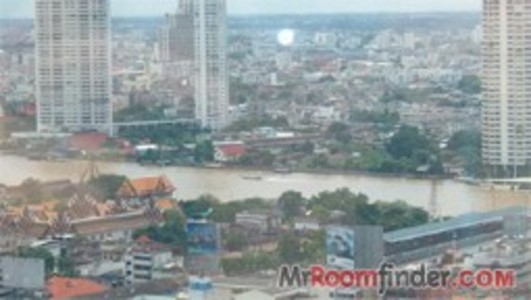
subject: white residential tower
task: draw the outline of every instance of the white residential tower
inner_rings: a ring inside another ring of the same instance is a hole
[[[112,127],[112,110],[111,95],[112,91],[111,66],[111,29],[110,0],[35,0],[36,82],[37,112],[37,131],[42,132],[65,132],[93,130],[110,132]]]

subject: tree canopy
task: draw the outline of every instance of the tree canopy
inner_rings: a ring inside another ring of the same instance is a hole
[[[448,143],[448,148],[455,156],[459,158],[462,163],[466,173],[470,176],[479,176],[482,168],[481,153],[481,133],[478,131],[468,130],[460,131],[454,134],[450,139]]]
[[[383,161],[381,169],[388,172],[408,172],[412,173],[417,172],[418,168],[422,166],[428,166],[428,173],[435,174],[443,173],[443,169],[438,150],[434,143],[416,127],[403,126],[393,136],[386,145],[386,151],[392,159]]]
[[[138,230],[133,233],[133,238],[137,238],[144,235],[148,236],[152,240],[160,243],[169,245],[180,248],[181,250],[185,250],[187,241],[185,228],[186,220],[179,212],[175,211],[166,211],[164,214],[165,221],[163,226],[152,226],[142,229]]]
[[[331,214],[335,211],[344,213],[337,221],[345,225],[382,225],[385,231],[395,230],[424,224],[429,220],[429,216],[428,212],[421,208],[411,206],[402,201],[390,202],[386,202],[378,201],[371,204],[367,195],[354,193],[346,188],[332,191],[323,192],[311,198],[308,205],[311,215],[317,217],[323,221],[329,221]]]
[[[304,213],[306,203],[306,199],[303,197],[302,193],[293,191],[287,191],[281,195],[278,201],[278,205],[281,212],[285,220],[290,220]]]

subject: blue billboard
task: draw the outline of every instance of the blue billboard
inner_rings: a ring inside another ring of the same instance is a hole
[[[219,247],[220,243],[219,236],[219,231],[217,225],[215,224],[204,221],[190,220],[187,224],[187,238],[188,254],[201,254],[210,255],[215,254],[220,251]]]
[[[326,251],[327,265],[334,268],[345,269],[353,269],[355,266],[354,258],[355,252],[355,237],[353,228],[333,226],[327,228],[326,235]]]

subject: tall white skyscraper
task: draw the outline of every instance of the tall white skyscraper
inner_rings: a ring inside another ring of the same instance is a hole
[[[229,86],[227,72],[227,43],[226,39],[227,23],[227,13],[226,0],[193,0],[194,21],[195,61],[195,94],[196,116],[201,122],[202,126],[218,130],[226,126],[228,121],[229,93]],[[190,3],[190,0],[184,1]]]
[[[49,132],[95,130],[106,132],[110,132],[112,127],[112,110],[111,95],[112,91],[111,66],[111,29],[110,0],[35,0],[36,80],[37,112],[37,128],[39,132]]]
[[[483,87],[482,126],[483,162],[494,170],[505,170],[506,174],[516,174],[519,167],[531,164],[531,26],[531,2],[526,0],[484,0],[483,23],[483,68],[482,83]]]

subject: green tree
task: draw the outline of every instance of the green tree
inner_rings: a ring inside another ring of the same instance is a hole
[[[458,157],[463,164],[466,174],[470,176],[478,176],[480,173],[482,168],[481,153],[481,133],[477,131],[466,130],[468,131],[460,131],[454,134],[450,139],[448,143],[448,149],[457,157]]]
[[[214,159],[214,146],[211,140],[205,140],[207,141],[198,142],[196,145],[194,152],[194,157],[196,161],[201,163],[204,162],[212,162]]]
[[[481,148],[481,134],[479,131],[471,130],[465,130],[454,133],[448,142],[448,149],[454,151],[458,151],[463,148]]]
[[[185,227],[186,222],[185,217],[176,211],[166,211],[164,215],[164,222],[163,226],[152,226],[138,230],[133,233],[133,238],[137,238],[144,235],[157,242],[173,246],[182,249],[186,249],[186,245],[187,241]]]
[[[140,160],[144,162],[148,162],[155,163],[160,157],[160,150],[148,149],[142,156],[141,154]]]
[[[185,201],[181,203],[181,207],[183,211],[188,218],[192,218],[205,213],[209,211],[214,211],[216,206],[220,203],[219,199],[211,195],[203,195],[198,198],[193,200]]]
[[[374,205],[378,211],[378,217],[376,222],[383,226],[385,231],[390,231],[408,227],[412,227],[424,224],[429,221],[429,214],[425,210],[418,208],[409,206],[408,204],[402,201],[397,201],[395,202],[378,202]]]
[[[329,136],[337,141],[344,142],[348,142],[352,140],[352,136],[350,132],[350,128],[347,124],[340,122],[334,122],[328,127],[327,132]]]
[[[388,152],[392,157],[396,159],[405,158],[412,158],[416,151],[425,150],[431,152],[432,147],[428,138],[420,133],[420,132],[416,127],[403,126],[390,140],[386,147]]]
[[[75,263],[72,259],[65,257],[59,257],[57,261],[58,273],[62,276],[70,277],[74,277],[79,275],[79,273],[76,269]]]
[[[278,201],[278,205],[283,216],[284,220],[291,220],[295,217],[300,216],[305,210],[306,200],[300,192],[288,191],[283,193],[280,197]]]
[[[353,193],[348,189],[344,188],[333,191],[322,192],[310,200],[309,205],[313,217],[315,211],[320,215],[329,216],[331,211],[340,211],[344,213],[344,217],[339,220],[340,223],[346,225],[382,225],[386,231],[393,230],[425,224],[429,218],[429,214],[423,209],[411,206],[402,201],[392,202],[380,202],[370,203],[369,199],[366,195]]]
[[[289,233],[283,234],[280,239],[278,243],[277,250],[279,257],[282,263],[293,264],[301,261],[302,256],[301,249],[301,241],[294,233],[290,232]]]
[[[326,254],[325,253],[325,246],[324,248],[326,235],[325,230],[321,230],[316,232],[312,232],[309,236],[302,241],[301,248],[301,260],[304,262],[309,264],[324,263]]]

